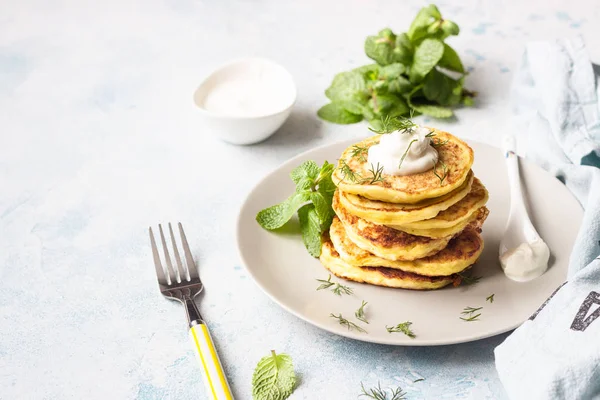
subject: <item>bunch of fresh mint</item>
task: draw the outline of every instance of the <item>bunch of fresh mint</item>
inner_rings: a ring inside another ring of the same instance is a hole
[[[320,168],[314,161],[309,160],[303,163],[292,171],[290,175],[296,186],[295,192],[283,202],[267,208],[259,212],[256,217],[257,222],[264,228],[270,230],[278,229],[288,222],[297,211],[304,243],[310,254],[315,257],[319,257],[321,253],[321,238],[323,233],[329,229],[334,216],[332,205],[333,195],[336,187],[332,180],[332,174],[334,166],[326,161]]]
[[[474,94],[463,88],[465,70],[458,54],[443,41],[448,37],[459,33],[459,26],[451,21],[443,19],[436,5],[430,5],[421,9],[412,23],[407,33],[396,35],[388,28],[381,30],[377,36],[368,36],[365,42],[365,51],[367,56],[377,62],[335,75],[332,85],[324,92],[331,101],[317,112],[322,119],[339,124],[347,124],[356,123],[366,119],[376,128],[384,116],[394,117],[418,113],[438,118],[447,118],[454,115],[451,107],[459,104],[472,105]]]

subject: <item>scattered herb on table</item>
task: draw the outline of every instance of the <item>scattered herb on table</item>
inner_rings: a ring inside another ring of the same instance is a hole
[[[494,298],[495,294],[492,294],[486,298],[486,301],[490,301],[488,302],[492,303],[494,302]]]
[[[280,203],[262,210],[256,216],[257,222],[264,228],[270,230],[278,229],[288,222],[297,211],[304,244],[311,255],[318,258],[321,254],[322,234],[329,229],[334,216],[334,212],[331,205],[334,191],[336,187],[331,177],[334,166],[326,161],[320,168],[314,161],[306,161],[292,171],[290,175],[296,186],[295,191],[289,198]]]
[[[270,355],[262,358],[258,363],[254,371],[252,379],[252,395],[254,400],[283,400],[288,398],[293,392],[296,382],[296,376],[294,371],[291,357],[286,354],[276,354],[273,349]]]
[[[460,281],[460,283],[464,283],[466,285],[472,285],[478,283],[482,277],[478,276],[466,275],[462,273],[459,273]]]
[[[331,281],[332,276],[330,274],[327,280],[319,279],[316,280],[319,282],[321,282],[321,285],[317,287],[316,291],[327,289],[334,285],[335,285],[335,283]]]
[[[353,291],[350,287],[336,283],[331,281],[331,273],[327,280],[317,279],[318,282],[321,282],[321,285],[315,290],[321,290],[328,289],[333,286],[332,292],[340,297],[343,293],[349,295],[353,293]]]
[[[369,303],[363,300],[361,306],[356,310],[355,315],[356,318],[361,321],[368,324],[369,323],[367,319],[366,318],[364,310],[365,306]]]
[[[397,34],[387,27],[376,35],[367,37],[364,46],[365,54],[376,63],[362,66],[336,75],[325,93],[331,102],[320,109],[317,113],[322,119],[339,124],[352,124],[366,119],[379,129],[378,119],[385,115],[393,117],[407,115],[413,112],[439,118],[448,118],[453,116],[452,107],[462,104],[472,106],[474,94],[464,88],[465,69],[457,52],[445,43],[445,38],[459,34],[459,27],[453,22],[443,18],[437,7],[432,4],[420,10],[406,33]]]
[[[472,308],[474,307],[465,307],[461,313],[463,315],[465,315],[465,317],[461,317],[459,318],[467,322],[478,321],[481,314],[482,313],[476,313],[484,307]]]
[[[413,332],[410,327],[412,324],[412,322],[407,321],[391,327],[386,326],[386,328],[389,333],[398,332],[404,333],[404,334],[412,339],[414,339],[416,336]]]
[[[349,295],[353,293],[353,291],[350,287],[336,283],[335,287],[332,289],[333,293],[339,296],[340,296],[343,294]]]
[[[367,397],[371,399],[378,400],[406,400],[406,394],[399,386],[395,389],[389,388],[389,395],[392,397],[388,397],[388,392],[382,389],[379,381],[377,387],[371,388],[367,390],[362,382],[361,383],[362,394],[359,395],[359,397]]]
[[[413,383],[417,383],[418,382],[426,380],[424,378],[420,378],[415,380],[414,379]]]
[[[343,326],[346,326],[348,330],[352,330],[354,329],[358,331],[363,333],[367,333],[367,331],[361,327],[354,323],[346,319],[340,314],[336,316],[335,314],[331,313],[330,316],[331,317],[338,320],[339,324]]]

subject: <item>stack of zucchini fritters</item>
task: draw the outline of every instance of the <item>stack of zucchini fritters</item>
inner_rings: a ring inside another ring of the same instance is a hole
[[[376,173],[367,161],[366,153],[355,149],[366,149],[379,142],[379,136],[374,136],[346,149],[339,160],[333,179],[338,186],[333,199],[333,208],[336,214],[327,237],[324,240],[320,259],[324,266],[338,277],[376,285],[410,289],[438,289],[451,283],[460,284],[460,273],[476,262],[483,249],[481,227],[489,212],[485,205],[488,199],[488,192],[471,170],[473,162],[473,151],[467,144],[450,134],[435,130],[436,143],[444,143],[436,148],[440,157],[435,169],[416,174],[403,176],[384,175],[379,179],[364,178]]]

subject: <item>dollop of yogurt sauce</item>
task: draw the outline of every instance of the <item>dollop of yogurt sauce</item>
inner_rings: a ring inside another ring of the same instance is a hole
[[[219,114],[228,116],[245,117],[251,117],[267,115],[274,113],[282,109],[282,104],[286,104],[288,101],[286,92],[272,82],[262,77],[255,79],[234,79],[220,83],[211,89],[204,100],[204,108],[209,111]]]
[[[505,274],[512,280],[523,282],[531,280],[540,276],[547,270],[550,253],[547,245],[543,240],[539,239],[528,243],[529,242],[525,242],[514,248],[507,251],[500,256],[500,262]]]
[[[438,153],[435,148],[431,145],[431,138],[427,136],[432,130],[422,127],[417,127],[411,130],[399,131],[387,134],[382,134],[379,143],[370,147],[368,153],[368,162],[375,166],[379,164],[383,169],[384,174],[400,176],[414,174],[426,171],[432,169],[438,160]]]

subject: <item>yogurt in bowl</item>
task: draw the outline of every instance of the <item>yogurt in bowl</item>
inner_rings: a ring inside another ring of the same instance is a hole
[[[257,143],[271,136],[287,119],[296,100],[296,87],[291,74],[280,65],[268,60],[259,58],[250,58],[232,62],[217,69],[202,82],[194,94],[194,102],[200,111],[208,130],[229,143],[243,145]]]

